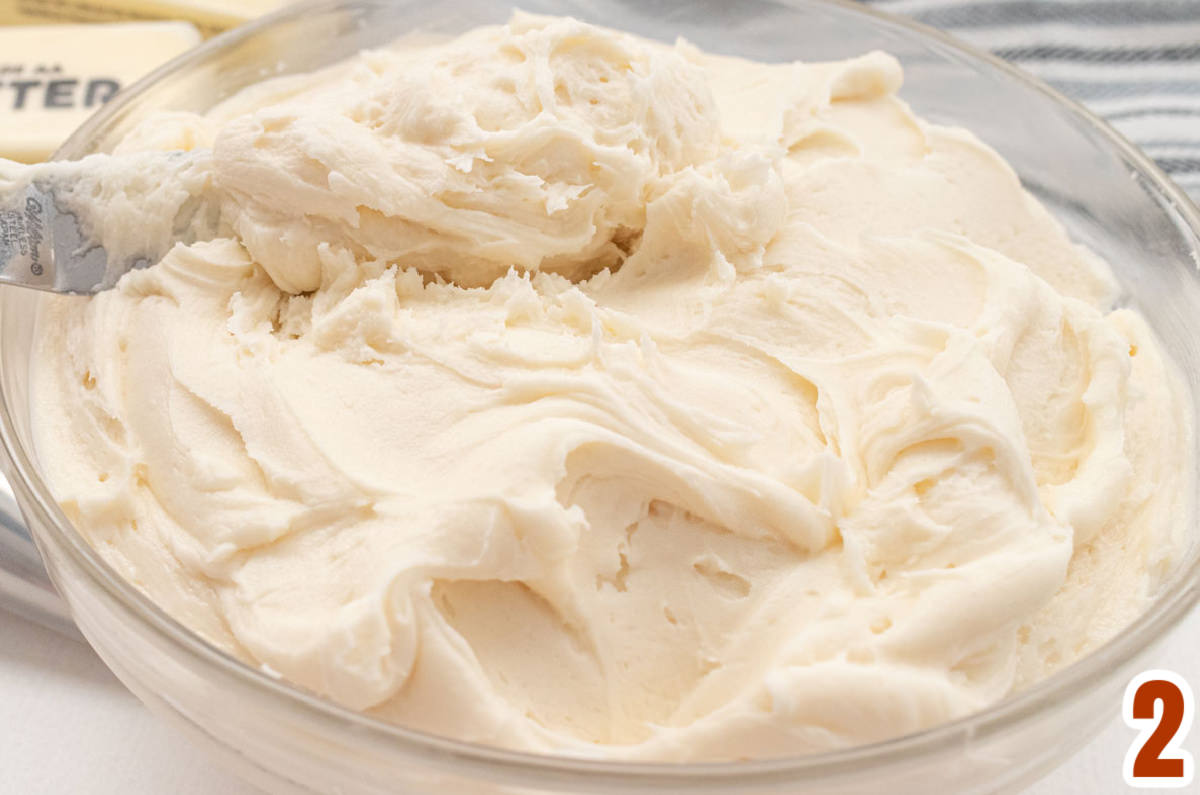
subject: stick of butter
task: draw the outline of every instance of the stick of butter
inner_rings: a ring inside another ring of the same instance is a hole
[[[0,157],[26,162],[45,160],[74,130],[116,92],[174,56],[200,43],[202,35],[188,22],[137,22],[99,25],[59,25],[0,27]]]
[[[281,7],[288,0],[0,0],[0,24],[11,24],[101,22],[167,19],[192,21],[205,36],[210,36]]]

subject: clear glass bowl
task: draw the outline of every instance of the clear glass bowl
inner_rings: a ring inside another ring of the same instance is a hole
[[[241,774],[269,791],[456,793],[645,793],[656,792],[791,793],[926,792],[933,781],[946,792],[1011,792],[1019,789],[1065,758],[1115,715],[1122,688],[1153,645],[1188,611],[1200,593],[1200,548],[1194,540],[1142,619],[1095,653],[982,713],[917,734],[835,753],[749,763],[684,765],[608,763],[522,754],[466,744],[379,722],[293,688],[211,647],[168,616],[106,565],[79,535],[50,496],[30,439],[29,354],[39,302],[33,293],[12,288],[0,291],[0,431],[14,493],[52,577],[83,633],[121,680],[153,710],[180,726]],[[928,29],[847,3],[788,0],[524,0],[526,10],[566,14],[659,38],[682,36],[709,50],[770,61],[841,58],[879,47],[900,57],[908,74],[902,94],[926,119],[968,127],[996,148],[1075,236],[1110,261],[1126,290],[1125,301],[1141,308],[1200,396],[1200,278],[1196,271],[1200,214],[1151,162],[1095,117],[1028,76]],[[294,7],[216,39],[167,65],[108,105],[67,142],[57,155],[69,159],[108,149],[148,110],[183,109],[203,112],[236,90],[270,75],[309,71],[416,29],[450,33],[506,19],[510,4],[488,0],[361,0]]]

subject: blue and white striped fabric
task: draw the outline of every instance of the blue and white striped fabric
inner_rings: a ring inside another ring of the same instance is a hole
[[[865,0],[874,7],[935,26],[1013,62],[1088,106],[1150,155],[1176,182],[1200,201],[1200,0]]]

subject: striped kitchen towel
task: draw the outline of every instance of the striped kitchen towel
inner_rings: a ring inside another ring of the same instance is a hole
[[[875,8],[915,19],[948,32],[1011,61],[1088,106],[1146,152],[1195,199],[1200,200],[1200,0],[864,0]]]

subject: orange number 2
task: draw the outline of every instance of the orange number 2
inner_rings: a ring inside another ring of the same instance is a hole
[[[1191,754],[1180,747],[1190,728],[1194,710],[1193,696],[1187,682],[1171,671],[1152,670],[1135,676],[1126,689],[1123,707],[1123,718],[1128,725],[1141,732],[1126,755],[1123,773],[1127,785],[1143,788],[1181,788],[1189,785],[1193,779],[1194,766]]]

